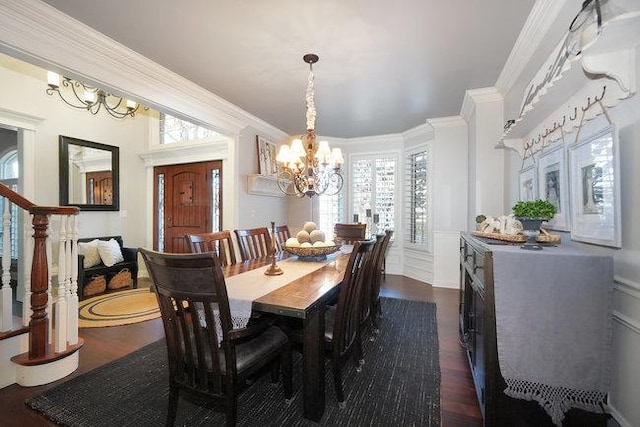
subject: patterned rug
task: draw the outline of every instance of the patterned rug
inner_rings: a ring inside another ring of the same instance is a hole
[[[330,363],[326,364],[326,410],[319,424],[302,418],[302,399],[301,356],[294,352],[294,393],[292,403],[286,404],[281,384],[273,387],[268,373],[257,380],[238,397],[238,426],[392,426],[440,426],[440,373],[435,304],[382,298],[382,307],[384,315],[380,334],[375,342],[364,340],[365,365],[358,374],[351,363],[343,374],[347,407],[340,410],[335,395]],[[68,426],[164,426],[168,401],[168,374],[166,348],[163,339],[122,358],[59,385],[26,401],[28,405],[56,423]],[[225,425],[224,414],[197,406],[181,398],[175,426],[200,426]]]
[[[155,294],[147,288],[136,289],[119,291],[90,298],[80,302],[79,307],[79,328],[89,328],[113,326],[119,326],[146,321],[160,317],[160,313]]]

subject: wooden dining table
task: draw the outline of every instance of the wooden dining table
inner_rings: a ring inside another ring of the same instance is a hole
[[[273,314],[285,317],[301,319],[303,326],[303,404],[304,417],[317,422],[322,418],[325,408],[325,393],[324,314],[327,304],[338,292],[349,258],[349,253],[340,253],[319,269],[293,280],[253,301],[252,310],[256,312]],[[231,277],[255,269],[268,267],[272,259],[263,258],[223,267],[225,277]],[[284,271],[288,262],[305,262],[296,260],[279,264]],[[286,253],[278,256],[279,261],[289,257]]]

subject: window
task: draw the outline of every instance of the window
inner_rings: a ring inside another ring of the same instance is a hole
[[[430,192],[429,172],[428,168],[430,151],[427,149],[421,149],[423,150],[409,153],[406,158],[406,175],[408,193],[405,198],[406,203],[408,242],[418,245],[426,245],[429,228],[429,214]]]
[[[343,214],[344,193],[345,189],[343,188],[338,194],[332,195],[321,195],[318,197],[319,203],[319,215],[318,228],[324,232],[327,240],[332,239],[334,231],[334,224],[345,221]]]
[[[19,165],[17,150],[9,150],[0,160],[0,182],[12,190],[18,192]],[[17,259],[18,227],[18,210],[16,205],[11,204],[9,209],[11,214],[10,233],[10,237],[11,259]],[[4,198],[0,198],[0,218],[4,215],[5,203],[10,203],[8,199]],[[4,229],[4,225],[2,220],[0,220],[0,257],[3,250],[1,242],[3,241]]]
[[[164,113],[160,113],[160,144],[166,144],[185,141],[206,140],[219,135],[216,132],[183,120],[177,118]]]
[[[395,229],[395,202],[397,159],[393,156],[386,156],[382,157],[369,157],[355,158],[350,166],[351,174],[351,203],[353,214],[357,214],[359,222],[365,222],[368,226],[368,233],[376,233],[385,229]],[[374,225],[374,218],[378,218],[378,223]]]

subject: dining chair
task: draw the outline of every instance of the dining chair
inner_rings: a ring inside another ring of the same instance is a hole
[[[170,387],[169,392],[169,404],[166,425],[171,426],[175,422],[180,394],[199,399],[209,406],[224,410],[228,427],[236,425],[238,393],[247,385],[247,380],[271,365],[272,382],[277,382],[279,365],[281,364],[285,398],[290,399],[292,395],[291,364],[291,348],[286,334],[270,323],[264,322],[249,323],[247,327],[233,329],[223,270],[218,257],[214,252],[191,254],[162,253],[140,248],[140,252],[155,288],[164,328],[167,348]]]
[[[230,230],[224,230],[219,232],[195,234],[186,234],[185,237],[186,241],[191,253],[196,253],[215,252],[218,256],[222,265],[224,266],[236,264],[236,254]]]
[[[258,227],[260,228],[246,229],[237,229],[233,231],[236,235],[242,261],[265,257],[271,254],[272,250],[272,243],[269,231],[266,227]]]
[[[362,327],[367,322],[371,327],[372,333],[370,337],[371,342],[375,340],[375,335],[379,334],[380,320],[382,314],[380,300],[380,289],[383,278],[383,270],[384,262],[392,235],[394,230],[385,230],[384,234],[375,236],[377,239],[368,268],[367,280],[362,292],[363,298],[363,307],[361,313],[361,317]]]
[[[352,244],[356,242],[356,241],[365,240],[366,232],[366,223],[355,223],[351,224],[343,223],[336,223],[334,226],[334,239],[335,243]]]
[[[282,252],[286,242],[291,236],[291,234],[288,225],[280,225],[274,227],[274,232],[273,234],[275,239],[276,247],[278,252]]]
[[[369,261],[372,254],[375,240],[355,242],[340,286],[337,305],[327,306],[325,313],[325,330],[324,334],[325,356],[331,360],[334,383],[338,404],[343,409],[346,405],[342,380],[342,372],[347,363],[353,358],[356,364],[356,370],[359,372],[364,361],[362,357],[362,350],[360,332],[360,294],[365,278],[365,267]],[[290,327],[289,333],[292,340],[298,345],[302,344],[302,332],[300,327]]]

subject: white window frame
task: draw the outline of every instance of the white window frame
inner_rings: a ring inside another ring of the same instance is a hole
[[[406,231],[403,235],[404,247],[411,250],[426,252],[431,252],[433,243],[433,151],[431,143],[425,143],[413,147],[404,151],[403,156],[403,167],[404,193],[403,213],[402,220]],[[426,152],[427,172],[427,223],[426,242],[422,244],[411,242],[411,222],[412,190],[410,160],[412,156],[421,152]]]

